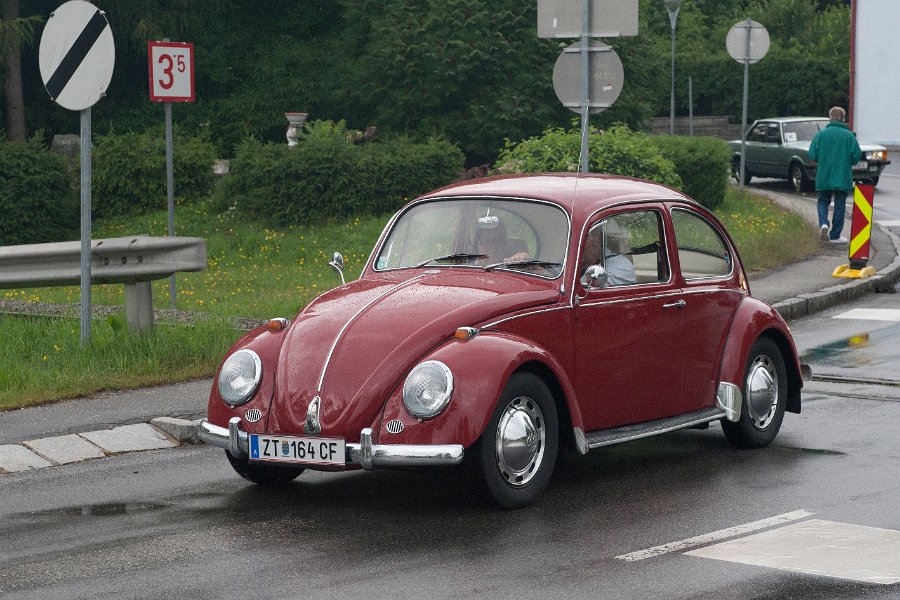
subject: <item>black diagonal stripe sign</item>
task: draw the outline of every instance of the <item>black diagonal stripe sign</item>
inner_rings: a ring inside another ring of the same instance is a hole
[[[103,31],[109,25],[102,12],[97,10],[88,22],[47,82],[46,88],[51,98],[55,100],[64,89]]]

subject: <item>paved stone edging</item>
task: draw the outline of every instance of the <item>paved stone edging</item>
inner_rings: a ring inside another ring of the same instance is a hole
[[[0,474],[11,473],[72,463],[128,452],[177,447],[183,443],[196,443],[199,420],[195,421],[160,416],[149,423],[141,423],[102,430],[37,439],[16,444],[0,445]]]
[[[892,241],[895,251],[895,257],[889,265],[871,277],[849,280],[845,283],[837,284],[815,292],[803,294],[774,303],[773,306],[785,320],[797,318],[821,311],[835,305],[855,299],[872,292],[885,292],[894,287],[900,279],[900,238],[888,229],[876,223],[875,226]]]

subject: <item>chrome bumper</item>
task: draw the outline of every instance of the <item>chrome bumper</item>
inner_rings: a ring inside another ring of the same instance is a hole
[[[378,467],[419,466],[449,466],[459,464],[462,460],[464,451],[462,445],[376,445],[372,443],[372,428],[366,428],[361,431],[360,443],[346,443],[347,466],[357,465],[366,470],[373,470]],[[204,443],[224,448],[235,458],[246,458],[249,452],[248,433],[240,429],[241,418],[231,417],[228,428],[216,426],[204,419],[198,429],[198,436]]]

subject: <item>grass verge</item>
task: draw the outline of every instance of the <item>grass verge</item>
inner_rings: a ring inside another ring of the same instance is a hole
[[[359,273],[388,217],[360,217],[349,222],[274,231],[224,215],[210,215],[203,206],[178,208],[175,231],[180,235],[206,238],[209,267],[203,272],[178,275],[178,308],[210,316],[190,326],[160,323],[151,334],[139,337],[128,334],[121,314],[92,322],[92,345],[83,349],[79,343],[80,325],[78,319],[2,316],[0,322],[0,410],[89,395],[104,390],[126,389],[211,376],[225,351],[240,334],[232,327],[234,316],[263,319],[276,316],[294,317],[298,310],[318,294],[339,284],[339,277],[326,265],[336,249],[345,255],[345,274],[352,280]],[[784,211],[768,199],[730,188],[724,204],[716,211],[733,236],[748,271],[759,271],[795,260],[816,250],[815,232],[800,216]],[[167,213],[161,211],[133,219],[101,221],[95,225],[93,238],[114,237],[138,234],[165,235]],[[79,287],[0,290],[0,299],[62,304],[79,302]],[[122,285],[100,285],[92,287],[93,305],[125,305]],[[168,308],[168,280],[153,283],[156,308]]]

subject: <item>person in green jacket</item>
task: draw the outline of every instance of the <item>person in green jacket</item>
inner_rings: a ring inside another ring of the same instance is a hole
[[[847,243],[848,239],[840,235],[844,225],[847,195],[853,188],[852,167],[861,159],[862,153],[855,135],[844,122],[845,112],[843,108],[837,106],[830,109],[829,114],[830,122],[814,136],[809,149],[809,158],[817,163],[816,180],[816,190],[818,194],[818,214],[821,240],[827,239],[832,243]],[[828,210],[833,196],[834,202],[831,228],[829,234]]]

